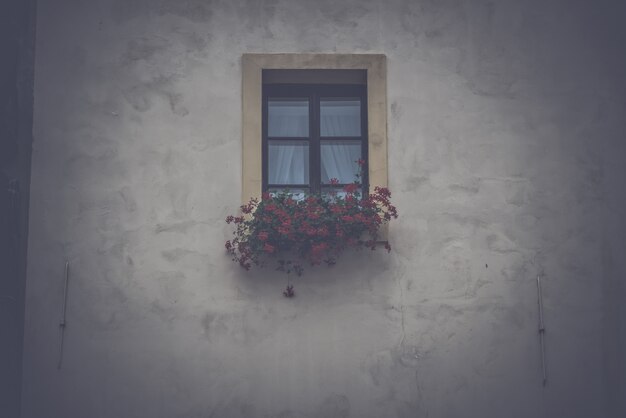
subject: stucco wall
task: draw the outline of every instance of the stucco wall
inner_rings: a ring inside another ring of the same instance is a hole
[[[59,417],[613,417],[626,416],[624,287],[626,237],[625,98],[622,25],[625,9],[604,2],[562,1],[343,1],[61,0],[38,2],[34,134],[22,408],[24,418]],[[401,216],[389,230],[393,253],[355,254],[331,269],[310,270],[296,282],[297,298],[286,299],[280,294],[286,280],[274,271],[242,272],[226,255],[222,245],[231,233],[223,218],[237,210],[241,192],[241,54],[275,52],[378,53],[387,55],[389,184]],[[547,344],[548,385],[542,388],[537,319],[536,274],[543,277]],[[57,370],[64,259],[71,262],[63,365]]]

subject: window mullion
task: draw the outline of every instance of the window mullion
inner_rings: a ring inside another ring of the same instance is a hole
[[[262,191],[265,192],[267,191],[268,180],[268,140],[267,136],[268,130],[268,93],[267,89],[263,88],[262,93],[262,150],[261,154],[262,160]]]
[[[368,110],[367,95],[367,86],[366,88],[361,89],[359,94],[361,102],[361,145],[362,153],[361,151],[362,159],[367,163],[363,166],[361,166],[362,170],[361,175],[362,175],[361,180],[364,196],[369,195],[369,149],[368,144],[369,140],[368,119],[368,115],[367,108]]]
[[[311,102],[310,111],[310,150],[310,172],[311,194],[321,194],[321,168],[320,144],[319,95],[316,91],[312,91],[310,97]]]

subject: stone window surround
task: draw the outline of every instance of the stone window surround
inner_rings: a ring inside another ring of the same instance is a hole
[[[368,135],[368,171],[370,188],[377,186],[388,187],[387,150],[387,109],[386,86],[386,56],[381,54],[284,54],[243,54],[242,61],[242,203],[246,203],[251,198],[260,198],[262,193],[262,69],[352,69],[367,70]]]

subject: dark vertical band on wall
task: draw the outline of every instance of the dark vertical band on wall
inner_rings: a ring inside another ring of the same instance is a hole
[[[34,48],[36,12],[36,0],[10,0],[5,2],[0,17],[0,53],[3,61],[0,67],[0,342],[0,416],[9,418],[20,417],[22,360],[25,290],[29,195],[32,136],[34,65]]]

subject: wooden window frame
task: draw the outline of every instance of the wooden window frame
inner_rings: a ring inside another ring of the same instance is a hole
[[[367,86],[363,84],[264,84],[262,100],[262,192],[271,189],[308,189],[308,193],[318,195],[322,193],[324,189],[331,189],[330,185],[322,184],[321,173],[321,145],[323,141],[334,140],[358,140],[361,144],[361,158],[366,162],[359,181],[362,185],[363,194],[367,194],[369,189],[367,163],[368,159]],[[309,146],[309,184],[269,184],[268,141],[282,141],[307,141]],[[309,107],[309,135],[305,137],[268,137],[268,102],[269,98],[308,98]],[[360,105],[360,136],[321,136],[321,128],[320,105],[322,99],[343,97],[358,98]],[[339,183],[333,187],[343,187],[347,183]]]
[[[387,152],[387,108],[386,85],[386,56],[379,54],[289,54],[243,54],[242,60],[242,179],[241,202],[247,202],[251,198],[261,198],[263,185],[262,178],[262,72],[266,69],[286,70],[297,69],[305,70],[312,69],[335,70],[365,70],[367,83],[368,154],[367,158],[369,184],[370,188],[375,186],[388,187]]]

